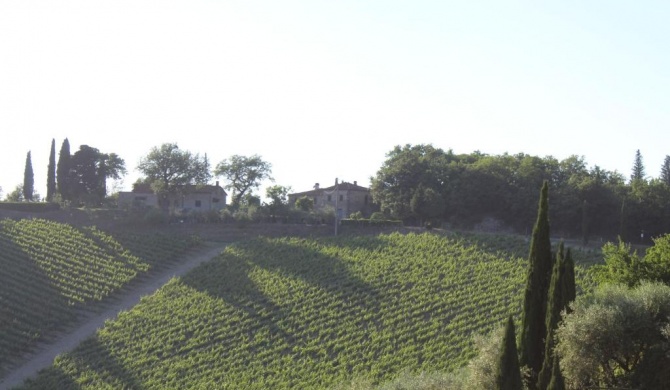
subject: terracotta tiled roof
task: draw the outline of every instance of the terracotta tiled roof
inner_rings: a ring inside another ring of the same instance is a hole
[[[341,182],[341,183],[329,187],[316,189],[308,191],[290,194],[288,196],[316,196],[320,195],[324,192],[331,192],[336,189],[340,191],[363,191],[367,192],[369,189],[365,187],[360,186],[356,184],[347,182]]]
[[[220,189],[221,189],[225,195],[227,193],[221,187],[217,185],[188,185],[184,186],[185,192],[193,193],[211,193]],[[145,183],[134,183],[132,193],[154,193],[154,192],[150,185]]]

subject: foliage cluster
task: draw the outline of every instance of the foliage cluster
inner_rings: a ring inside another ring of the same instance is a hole
[[[638,287],[631,289],[623,285],[604,285],[596,290],[593,295],[579,297],[572,307],[574,312],[567,316],[557,331],[557,352],[566,381],[574,388],[625,388],[664,389],[670,387],[670,372],[666,369],[670,364],[670,287],[661,283],[642,282]]]
[[[114,153],[103,153],[99,149],[83,144],[74,154],[70,153],[69,139],[63,141],[59,154],[58,163],[56,167],[56,176],[57,194],[61,201],[77,205],[96,206],[102,204],[107,194],[107,179],[120,179],[126,172],[125,161]],[[49,166],[48,193],[54,190],[50,181],[53,167]],[[56,194],[51,194],[52,199],[56,199]]]
[[[592,270],[595,279],[602,284],[610,283],[614,284],[618,283],[633,287],[638,285],[643,281],[658,281],[670,285],[670,233],[653,239],[654,245],[648,248],[642,257],[627,244],[620,240],[617,244],[608,242],[602,248],[605,264],[596,266]]]
[[[356,219],[344,219],[340,220],[341,226],[357,226],[361,227],[368,226],[402,226],[403,222],[399,220],[375,219],[358,218]]]
[[[37,212],[35,213],[52,211],[60,209],[60,204],[39,202],[40,203],[32,202],[34,203],[16,202],[0,202],[0,210],[9,210],[25,212]]]
[[[609,239],[621,236],[626,240],[649,242],[649,238],[670,231],[670,183],[667,179],[668,167],[662,168],[660,180],[645,178],[640,155],[636,156],[634,174],[636,179],[628,183],[622,173],[603,170],[597,165],[589,169],[583,157],[573,156],[560,160],[550,156],[540,157],[524,154],[487,155],[479,152],[458,155],[429,145],[406,145],[396,147],[387,154],[387,158],[372,180],[371,190],[374,199],[385,213],[408,223],[418,225],[427,220],[436,219],[447,221],[456,227],[470,228],[489,216],[523,233],[528,233],[535,217],[536,191],[546,179],[552,191],[552,206],[549,217],[553,231],[565,237],[578,237],[587,242],[594,237]]]
[[[30,348],[46,334],[75,320],[78,310],[94,306],[152,268],[173,260],[187,249],[198,243],[190,239],[180,239],[170,236],[121,234],[114,237],[93,227],[79,229],[65,224],[39,219],[24,219],[19,221],[5,220],[0,221],[0,300],[0,372],[23,351]]]

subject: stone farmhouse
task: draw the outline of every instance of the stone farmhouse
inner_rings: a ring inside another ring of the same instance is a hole
[[[227,194],[217,181],[215,185],[187,185],[182,188],[179,194],[170,195],[167,200],[168,208],[172,211],[181,211],[202,212],[214,210],[218,211],[222,209],[226,206],[226,202]],[[159,207],[159,202],[158,195],[154,193],[150,186],[145,184],[134,184],[132,192],[119,192],[118,207]]]
[[[315,210],[324,210],[329,209],[337,210],[337,215],[339,219],[346,218],[353,213],[360,211],[365,217],[369,217],[372,212],[376,210],[371,197],[369,188],[359,186],[356,181],[350,183],[345,181],[339,182],[336,178],[335,185],[325,188],[321,188],[318,182],[316,183],[313,190],[290,194],[288,195],[289,205],[293,206],[298,199],[304,197],[312,198]]]

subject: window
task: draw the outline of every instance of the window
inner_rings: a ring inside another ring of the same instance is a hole
[[[332,197],[333,196],[329,195],[328,194],[327,199],[329,202],[332,201]]]
[[[364,200],[364,204],[367,205],[368,203],[368,195],[365,195]]]
[[[343,201],[343,195],[339,195],[339,201]]]
[[[201,207],[201,200],[196,200],[195,203],[195,207],[199,207],[197,208]]]
[[[221,200],[218,198],[213,198],[212,201],[213,203],[217,203]]]
[[[316,206],[317,204],[317,197],[314,197],[313,200],[313,206]]]

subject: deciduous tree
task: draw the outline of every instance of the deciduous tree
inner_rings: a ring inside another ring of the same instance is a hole
[[[100,204],[106,195],[106,183],[108,178],[112,178],[119,179],[126,171],[124,160],[114,153],[108,154],[100,152],[97,148],[91,147],[87,145],[81,145],[78,151],[73,154],[70,160],[70,175],[69,179],[72,198],[88,204]]]
[[[100,185],[100,190],[103,196],[106,196],[107,184],[107,180],[110,179],[119,180],[128,173],[123,159],[115,153],[103,154],[100,155],[100,170],[99,177],[101,182]]]
[[[161,204],[166,207],[165,201],[168,194],[177,193],[187,184],[204,184],[211,175],[208,171],[209,165],[206,158],[201,158],[197,153],[195,155],[188,151],[181,150],[176,143],[165,143],[158,147],[153,147],[148,154],[140,159],[137,169],[147,177],[143,181],[150,184],[152,188],[159,196],[161,200]]]
[[[267,206],[272,216],[274,216],[282,212],[288,205],[288,195],[291,190],[291,187],[289,187],[278,185],[274,185],[266,188],[266,197],[270,199],[270,201]]]
[[[413,213],[422,221],[430,220],[441,217],[445,210],[445,201],[443,197],[433,189],[420,186],[415,192],[410,202],[410,206]]]
[[[302,197],[297,199],[295,203],[295,207],[300,210],[305,211],[309,211],[313,209],[314,207],[314,203],[312,198],[305,196]]]
[[[431,194],[439,194],[442,198],[445,191],[445,185],[448,179],[447,174],[449,163],[454,157],[451,151],[447,152],[429,145],[409,145],[397,146],[387,154],[387,158],[383,165],[372,180],[371,193],[373,198],[384,213],[395,218],[406,219],[415,217],[416,212],[412,210],[412,200],[415,199],[415,204],[422,214],[426,213],[425,191],[431,190]]]
[[[19,183],[11,192],[7,194],[5,200],[9,202],[22,202],[24,199],[23,189],[23,185]]]
[[[263,160],[259,155],[249,156],[234,155],[229,158],[225,159],[218,164],[214,173],[217,176],[222,176],[226,178],[229,183],[224,187],[232,191],[232,203],[235,205],[239,204],[243,197],[248,191],[259,187],[262,181],[267,179],[272,180],[271,173],[271,164]]]

